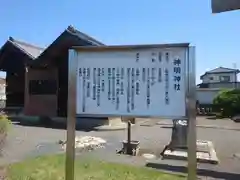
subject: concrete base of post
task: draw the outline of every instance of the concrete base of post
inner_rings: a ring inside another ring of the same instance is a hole
[[[219,163],[219,159],[218,158],[212,142],[210,141],[205,141],[197,140],[197,154],[196,152],[197,160],[198,162],[214,164],[218,164]],[[187,149],[175,149],[171,150],[167,148],[163,153],[163,158],[166,159],[184,160],[187,160],[188,156]]]

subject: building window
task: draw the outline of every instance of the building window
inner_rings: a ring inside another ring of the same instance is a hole
[[[220,76],[220,82],[230,82],[230,76]]]
[[[201,83],[203,84],[199,84],[199,88],[209,88],[209,84],[207,83]]]
[[[209,77],[209,80],[214,80],[214,78],[213,77]]]
[[[29,94],[32,95],[45,95],[56,94],[57,90],[57,84],[55,80],[30,80],[29,85]]]

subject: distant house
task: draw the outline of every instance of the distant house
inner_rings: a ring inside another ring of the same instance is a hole
[[[202,83],[197,85],[200,88],[240,88],[240,81],[239,83],[237,79],[237,75],[240,71],[238,69],[234,69],[222,67],[218,67],[218,68],[205,72],[200,78],[202,81]]]

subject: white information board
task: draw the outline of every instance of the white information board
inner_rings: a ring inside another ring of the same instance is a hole
[[[77,107],[76,114],[81,115],[136,116],[175,117],[186,117],[186,79],[187,75],[186,68],[188,47],[179,47],[155,48],[117,49],[106,49],[102,51],[92,49],[91,51],[76,51],[77,64],[77,92],[76,96],[77,100],[76,105]]]

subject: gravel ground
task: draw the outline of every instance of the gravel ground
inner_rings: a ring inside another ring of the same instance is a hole
[[[11,133],[8,138],[8,142],[4,152],[6,153],[0,160],[0,165],[17,161],[30,157],[45,154],[61,152],[60,146],[56,143],[60,140],[66,140],[66,130],[27,126],[15,125],[14,126]],[[240,154],[240,131],[209,128],[198,128],[197,133],[198,139],[212,141],[216,149],[218,157],[220,160],[220,165],[198,164],[202,175],[209,174],[216,178],[221,179],[240,179],[240,158],[239,158],[233,154]],[[134,157],[130,158],[126,156],[122,156],[116,155],[115,151],[120,149],[122,140],[126,139],[127,133],[125,129],[121,131],[91,131],[87,132],[81,131],[76,131],[76,136],[84,135],[100,137],[108,141],[106,149],[100,149],[94,152],[88,153],[88,155],[99,157],[111,161],[115,161],[125,163],[129,163],[137,165],[145,165],[164,170],[169,170],[178,172],[185,171],[183,167],[187,165],[185,161],[159,160],[153,162],[149,162],[139,157]],[[142,148],[157,148],[162,149],[170,141],[171,133],[171,129],[167,128],[162,128],[158,125],[155,125],[152,120],[152,126],[142,126],[136,125],[132,130],[132,139],[139,140]],[[214,121],[216,125],[220,120],[218,121]],[[223,121],[218,124],[223,124]]]

